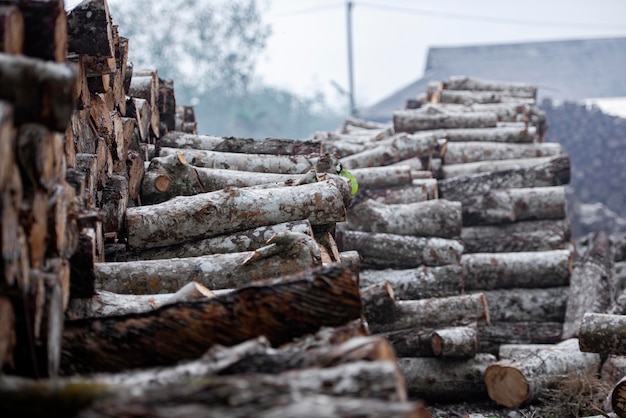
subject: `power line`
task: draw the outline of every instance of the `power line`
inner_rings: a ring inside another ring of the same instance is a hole
[[[575,23],[548,21],[541,21],[500,17],[480,15],[474,15],[451,12],[443,12],[431,10],[411,8],[410,7],[387,5],[359,1],[355,4],[362,6],[390,11],[414,14],[443,18],[462,20],[477,21],[492,23],[507,24],[512,24],[528,26],[533,26],[571,28],[598,29],[598,30],[617,29],[626,30],[626,26],[610,25],[599,25],[583,23]]]

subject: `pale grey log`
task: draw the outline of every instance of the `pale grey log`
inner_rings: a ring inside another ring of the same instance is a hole
[[[413,300],[437,297],[447,297],[461,294],[463,289],[463,275],[462,268],[456,264],[433,267],[421,267],[397,270],[391,269],[375,270],[365,269],[360,272],[360,285],[363,287],[388,282],[391,286],[395,295],[398,300]]]
[[[442,82],[442,89],[453,90],[495,91],[503,92],[513,97],[530,98],[536,98],[537,90],[537,86],[532,84],[515,82],[508,82],[488,80],[465,76],[451,76],[447,81]]]
[[[469,163],[481,161],[502,160],[554,156],[562,154],[562,145],[558,143],[538,143],[530,144],[493,142],[485,140],[485,142],[471,141],[473,142],[453,142],[449,139],[443,159],[445,165]]]
[[[480,161],[468,163],[444,165],[441,170],[444,179],[448,179],[460,176],[467,176],[480,173],[489,172],[496,172],[508,170],[512,170],[525,169],[549,163],[553,157],[528,158]]]
[[[399,132],[405,132],[412,133],[417,131],[428,130],[458,128],[479,128],[496,127],[497,123],[497,114],[489,112],[457,113],[452,113],[437,107],[430,107],[412,110],[396,110],[393,114],[394,131]]]
[[[591,352],[603,354],[626,355],[626,316],[622,315],[614,315],[586,312],[581,321],[579,336],[580,340],[580,350],[587,352]]]
[[[556,286],[558,287],[525,289],[518,288],[491,290],[480,291],[486,299],[489,310],[490,316],[493,321],[514,322],[539,322],[543,321],[554,322],[562,322],[564,318],[568,291],[568,286]]]

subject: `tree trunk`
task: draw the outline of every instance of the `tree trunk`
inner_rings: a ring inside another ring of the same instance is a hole
[[[82,2],[69,11],[67,18],[68,46],[68,51],[87,55],[109,57],[114,57],[114,48],[112,26],[108,5],[106,0],[88,0]]]
[[[479,348],[478,339],[478,335],[476,327],[468,326],[462,327],[453,327],[436,330],[431,336],[431,345],[435,356],[444,357],[471,358],[476,356]]]
[[[490,317],[493,321],[514,322],[520,322],[563,321],[567,297],[568,286],[557,286],[559,287],[524,289],[517,288],[481,291],[487,301]]]
[[[580,349],[585,352],[590,352],[603,354],[626,355],[626,316],[620,315],[614,315],[586,312],[581,321],[579,333],[580,343]]]
[[[356,231],[339,229],[336,234],[337,244],[341,251],[357,250],[362,258],[362,266],[366,268],[394,268],[398,269],[409,268],[415,268],[421,266],[436,266],[460,263],[463,246],[458,240],[433,237],[428,238],[405,235]]]
[[[361,300],[354,273],[342,265],[335,264],[295,275],[242,288],[224,295],[196,302],[179,303],[163,307],[148,313],[88,320],[70,321],[66,322],[63,338],[62,368],[65,374],[96,371],[117,371],[127,368],[170,364],[181,360],[200,357],[207,348],[215,344],[232,345],[260,335],[265,335],[273,345],[279,345],[304,334],[316,331],[320,326],[338,326],[361,316]]]
[[[268,241],[269,245],[253,251],[227,254],[217,254],[198,257],[137,261],[98,263],[94,269],[97,289],[121,294],[148,294],[174,292],[190,281],[196,281],[211,289],[237,288],[261,280],[293,273],[321,266],[321,255],[317,244],[313,238],[304,234],[287,232],[276,235]]]
[[[454,238],[461,234],[461,203],[439,199],[419,203],[387,205],[372,201],[368,201],[350,209],[347,224],[349,229],[371,232],[429,237]]]
[[[345,202],[350,196],[348,183],[343,183],[344,191],[341,184],[330,181],[323,181],[318,183],[299,186],[250,190],[244,189],[230,189],[186,197],[178,197],[160,204],[127,209],[126,218],[130,249],[136,249],[161,247],[266,225],[296,220],[307,219],[314,225],[345,221]]]
[[[430,401],[458,402],[463,401],[474,401],[487,398],[487,392],[483,377],[484,371],[497,360],[494,355],[479,352],[475,357],[468,359],[430,358],[426,357],[420,358],[399,358],[398,363],[407,383],[408,392],[411,398],[420,398]]]
[[[499,252],[538,251],[546,251],[569,248],[571,236],[569,220],[543,220],[539,221],[526,221],[503,225],[462,227],[460,240],[464,245],[464,253],[486,252],[491,253]]]
[[[537,90],[537,86],[529,84],[519,83],[484,80],[471,77],[461,76],[451,76],[448,80],[443,82],[441,88],[449,90],[462,90],[485,91],[496,91],[501,92],[513,97],[528,98],[536,98]]]
[[[481,352],[487,352],[493,354],[498,354],[499,348],[502,344],[554,344],[561,341],[562,322],[550,322],[541,320],[540,322],[498,322],[494,321],[488,326],[478,326],[480,349]]]
[[[449,200],[465,201],[471,195],[483,194],[490,190],[497,189],[558,186],[568,184],[570,180],[570,160],[568,154],[563,156],[555,157],[544,163],[526,167],[495,172],[488,172],[461,176],[438,181],[440,197]]]
[[[484,194],[468,196],[463,202],[463,226],[508,223],[517,221],[528,220],[566,219],[566,195],[564,186],[556,186],[553,187],[519,188],[496,190],[490,190]]]
[[[554,157],[549,156],[547,157],[512,159],[492,160],[483,160],[475,162],[467,163],[444,165],[441,170],[442,178],[447,179],[462,176],[468,176],[474,174],[489,172],[498,172],[510,170],[527,170],[533,167],[542,166],[550,162]]]
[[[369,286],[385,282],[386,281],[390,284],[394,292],[395,296],[398,300],[412,300],[459,295],[463,289],[463,273],[460,265],[451,264],[446,266],[430,267],[425,266],[414,268],[398,270],[387,269],[381,270],[362,270],[360,273],[360,282],[361,286]]]
[[[489,323],[489,312],[486,299],[483,294],[473,294],[447,297],[400,301],[397,302],[398,314],[394,320],[386,323],[370,323],[371,333],[379,333],[419,327],[447,327],[475,322],[484,323]]]
[[[0,52],[13,55],[19,55],[23,53],[24,37],[24,18],[19,8],[13,5],[0,6]]]
[[[411,133],[419,131],[428,130],[458,128],[481,128],[496,127],[497,123],[497,115],[491,112],[457,113],[451,113],[441,108],[429,107],[411,110],[396,110],[393,115],[394,128],[395,132],[406,132]]]
[[[584,374],[596,374],[601,366],[600,356],[596,354],[581,353],[578,347],[578,339],[569,339],[558,344],[553,348],[547,348],[523,358],[515,359],[501,360],[487,368],[484,375],[485,382],[490,398],[499,404],[508,408],[517,408],[536,399],[550,384],[554,384],[563,379],[563,375],[570,373]]]
[[[568,285],[573,261],[573,252],[569,250],[555,250],[553,251],[495,253],[481,253],[465,254],[461,256],[461,264],[463,268],[465,290],[484,290],[510,288],[516,287],[523,288],[538,288]]]
[[[496,142],[486,142],[449,142],[446,147],[445,153],[443,157],[445,165],[479,162],[480,161],[499,160],[534,158],[562,155],[562,145],[558,143],[552,143],[512,144]],[[509,128],[497,128],[500,129],[511,129]]]

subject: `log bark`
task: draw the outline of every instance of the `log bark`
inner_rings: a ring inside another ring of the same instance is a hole
[[[430,192],[431,189],[425,181],[431,181],[434,186],[435,195],[437,191],[436,179],[428,179],[426,180],[414,180],[411,184],[401,186],[382,189],[371,189],[359,190],[355,197],[353,205],[357,205],[362,202],[369,200],[373,200],[380,203],[391,204],[406,204],[422,202],[432,200]]]
[[[517,159],[547,157],[556,156],[562,154],[562,145],[558,143],[553,143],[511,144],[496,142],[488,142],[449,142],[446,147],[445,153],[443,157],[444,163],[446,165],[469,163],[481,161],[485,161]],[[510,129],[508,128],[498,128],[501,129]]]
[[[580,352],[577,339],[568,339],[558,344],[553,348],[549,348],[520,359],[502,360],[488,367],[484,375],[485,382],[490,398],[500,405],[510,408],[517,408],[536,399],[547,386],[559,381],[565,375],[569,373],[586,374],[597,374],[601,364],[599,355]]]
[[[41,123],[53,131],[64,132],[75,106],[76,90],[77,86],[76,79],[77,74],[75,69],[71,64],[47,62],[38,59],[2,54],[0,58],[0,99],[12,102],[14,114],[14,122],[18,125],[29,122]]]
[[[473,77],[459,76],[451,76],[448,80],[443,82],[441,88],[449,90],[463,90],[486,91],[497,91],[505,93],[512,97],[531,98],[536,98],[537,91],[537,87],[533,85],[522,83],[504,82],[479,79]]]
[[[347,267],[335,264],[295,275],[242,288],[228,294],[203,301],[180,303],[166,306],[149,313],[89,320],[66,321],[63,337],[62,370],[67,374],[92,371],[118,371],[126,368],[151,366],[171,363],[200,356],[209,347],[215,344],[232,345],[260,335],[265,335],[273,345],[279,345],[304,334],[316,331],[322,326],[338,326],[361,316],[361,302],[355,276]]]
[[[438,266],[450,264],[456,264],[460,262],[463,249],[462,244],[456,240],[434,237],[428,238],[405,235],[356,231],[339,228],[336,234],[337,245],[341,251],[357,250],[362,258],[362,266],[366,268],[394,268],[398,269],[409,268],[415,268],[421,266]]]
[[[155,260],[97,263],[94,268],[97,289],[121,294],[148,294],[174,292],[191,280],[196,281],[211,289],[237,288],[261,280],[285,275],[321,266],[321,257],[319,247],[313,238],[305,234],[286,232],[278,234],[268,241],[269,245],[253,251],[227,254],[217,254],[197,257]]]
[[[383,323],[392,321],[400,314],[395,300],[393,291],[388,282],[374,284],[366,287],[361,287],[361,295],[363,303],[363,314],[367,321],[371,323]]]
[[[535,105],[535,98],[515,97],[516,96],[511,97],[507,92],[483,90],[482,91],[460,90],[442,90],[436,93],[436,103],[447,103],[468,105],[477,104],[490,104],[509,103]]]
[[[409,395],[413,398],[420,398],[430,401],[458,402],[463,401],[474,401],[487,398],[487,392],[483,377],[485,370],[497,361],[494,355],[484,353],[480,353],[470,359],[428,358],[399,358],[398,362],[400,369],[406,380]]]
[[[542,220],[540,221],[523,221],[504,225],[463,227],[460,239],[464,246],[464,253],[489,252],[545,251],[570,248],[571,232],[569,221],[565,220]]]
[[[390,284],[394,292],[395,296],[398,300],[412,300],[459,295],[463,290],[463,274],[461,266],[453,264],[449,265],[436,267],[421,267],[398,270],[389,269],[379,270],[362,270],[360,273],[360,282],[361,286],[369,286],[382,283],[386,281]]]
[[[600,373],[600,379],[610,383],[611,384],[615,384],[619,382],[626,374],[626,356],[616,355],[608,355],[606,359],[603,362],[602,367]]]
[[[106,0],[84,0],[69,11],[67,19],[68,50],[75,53],[95,56],[110,57],[114,57],[114,53],[113,30],[108,5]]]
[[[13,367],[13,353],[16,343],[15,317],[12,304],[9,298],[2,296],[0,299],[0,316],[2,320],[0,323],[0,365],[3,368],[7,367],[9,369]]]
[[[439,357],[468,358],[472,358],[477,355],[479,346],[478,341],[478,335],[476,327],[468,326],[463,327],[453,327],[436,330],[431,336],[431,343],[434,354]]]
[[[394,131],[412,133],[419,131],[428,130],[458,128],[483,128],[496,127],[497,123],[497,115],[491,112],[457,113],[451,113],[441,108],[433,107],[428,107],[412,110],[398,110],[394,112],[393,117]]]
[[[495,321],[510,322],[539,322],[543,321],[554,322],[563,321],[565,314],[565,310],[568,286],[557,286],[559,287],[525,289],[517,288],[481,291],[481,294],[486,298],[489,309],[490,318]]]
[[[438,298],[433,298],[417,300],[398,301],[397,305],[399,313],[395,319],[386,323],[370,323],[370,328],[373,333],[387,332],[419,327],[445,327],[476,322],[483,323],[489,323],[489,313],[485,296],[481,294],[475,294]]]
[[[497,355],[502,344],[555,344],[561,341],[562,322],[550,322],[541,320],[540,322],[500,322],[492,321],[489,326],[478,326],[480,348],[480,352],[485,352]]]
[[[325,181],[294,187],[273,188],[252,190],[240,189],[231,189],[185,197],[179,197],[157,205],[129,208],[126,214],[126,222],[130,249],[162,247],[179,243],[253,228],[265,225],[297,220],[307,219],[314,225],[345,221],[345,201],[350,197],[349,185]],[[246,214],[245,219],[238,214]]]
[[[13,55],[17,55],[22,54],[24,42],[24,18],[19,8],[14,5],[5,5],[0,7],[0,52]]]
[[[568,184],[570,180],[570,160],[568,154],[563,156],[555,157],[544,163],[529,167],[492,172],[480,173],[461,176],[438,181],[440,198],[452,200],[465,201],[468,196],[485,193],[490,190],[497,189],[558,186]]]
[[[471,149],[480,149],[484,147],[489,147],[489,151],[480,155],[480,160],[485,159],[496,159],[490,156],[496,150],[495,155],[510,155],[504,150],[523,149],[536,146],[530,144],[538,139],[537,132],[537,128],[523,123],[522,126],[501,126],[501,122],[498,122],[498,126],[487,128],[464,128],[437,130],[432,132],[448,141],[445,156],[448,152],[449,145],[452,161],[446,163],[452,164],[454,160],[461,160],[456,163],[467,162],[464,157],[475,154],[476,153],[467,151],[468,146],[464,143],[471,143]],[[457,157],[461,153],[461,158]]]
[[[359,190],[370,189],[376,189],[401,186],[402,185],[411,185],[413,181],[412,174],[410,166],[406,165],[407,166],[391,166],[373,167],[352,169],[351,173],[357,180],[359,186]]]
[[[580,326],[579,334],[581,351],[605,354],[626,355],[626,316],[587,312],[583,315]]]
[[[64,62],[66,59],[67,37],[67,19],[64,7],[64,2],[59,0],[50,0],[52,1],[30,2],[17,2],[23,16],[24,23],[23,27],[24,31],[24,38],[23,53],[28,56],[54,62]]]
[[[372,201],[367,201],[349,210],[347,225],[349,229],[371,232],[428,237],[454,238],[461,235],[461,203],[440,199],[409,204],[397,204],[387,205]]]
[[[566,194],[564,186],[549,187],[517,188],[512,189],[490,190],[484,194],[468,196],[463,203],[463,226],[498,224],[530,220],[566,219]]]
[[[463,254],[460,261],[463,271],[465,290],[484,290],[510,288],[514,287],[523,288],[538,288],[568,285],[572,269],[573,255],[572,250],[556,250],[552,251],[493,253],[483,253]]]
[[[124,175],[115,174],[111,176],[107,181],[104,187],[102,195],[103,228],[105,233],[113,233],[117,234],[121,237],[121,233],[124,227],[125,215],[128,204],[129,193],[128,178]]]
[[[529,158],[515,159],[493,160],[486,160],[468,163],[444,165],[441,170],[442,178],[447,179],[462,176],[468,176],[474,174],[489,172],[496,172],[511,170],[529,169],[533,167],[545,165],[551,161],[553,157],[547,157]]]
[[[404,357],[434,357],[432,342],[431,338],[436,329],[431,327],[418,327],[403,330],[387,332],[378,334],[378,336],[385,338],[393,347],[396,354],[399,358]]]

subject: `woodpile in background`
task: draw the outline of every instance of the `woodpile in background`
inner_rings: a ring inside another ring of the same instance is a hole
[[[10,2],[0,7],[5,20],[0,67],[0,198],[2,273],[0,284],[0,410],[10,415],[45,416],[53,407],[59,415],[118,416],[432,416],[425,402],[491,399],[508,408],[532,402],[550,382],[567,373],[598,373],[600,355],[579,352],[578,344],[586,350],[611,355],[614,408],[618,413],[623,388],[622,344],[601,333],[620,337],[626,296],[615,272],[624,259],[624,237],[592,236],[577,254],[569,236],[563,187],[569,180],[569,159],[557,144],[545,144],[546,116],[535,107],[536,87],[460,78],[431,86],[419,108],[395,112],[393,126],[349,118],[338,132],[318,132],[308,140],[224,138],[198,134],[193,107],[176,105],[173,80],[161,80],[156,69],[137,69],[128,60],[129,44],[111,20],[106,0],[85,0],[66,14],[62,2]]]

